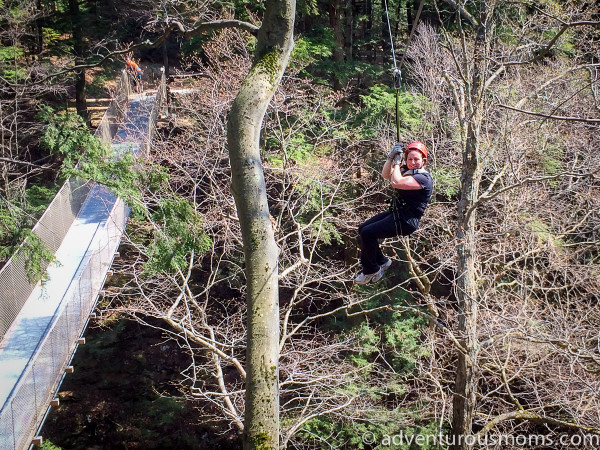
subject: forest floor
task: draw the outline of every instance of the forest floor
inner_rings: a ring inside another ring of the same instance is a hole
[[[65,449],[240,449],[239,437],[233,433],[225,434],[214,425],[200,423],[198,411],[190,402],[182,399],[176,385],[177,380],[181,380],[180,372],[189,365],[189,356],[182,352],[175,342],[166,338],[160,330],[124,318],[103,325],[91,324],[86,334],[86,344],[79,347],[72,362],[75,369],[74,373],[66,375],[59,393],[60,405],[52,409],[41,432],[43,439]]]

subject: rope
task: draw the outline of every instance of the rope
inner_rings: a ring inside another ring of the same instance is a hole
[[[400,125],[399,102],[399,91],[401,87],[401,68],[404,62],[409,44],[413,36],[424,5],[424,0],[421,0],[419,7],[408,38],[405,45],[405,50],[399,65],[396,64],[396,59],[393,41],[393,37],[390,22],[387,0],[384,0],[385,9],[389,33],[393,59],[394,65],[393,77],[394,79],[394,86],[396,90],[396,141],[400,142]]]
[[[394,71],[395,73],[398,68],[396,64],[396,60],[392,33],[389,16],[388,11],[388,7],[387,0],[384,0],[387,21],[390,39],[394,66],[395,70]]]

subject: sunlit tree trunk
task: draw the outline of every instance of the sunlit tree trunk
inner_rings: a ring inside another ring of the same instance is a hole
[[[295,11],[295,0],[267,0],[266,13],[259,31],[253,64],[232,106],[229,116],[227,131],[232,173],[232,190],[241,227],[246,270],[248,327],[247,346],[247,373],[244,430],[244,449],[277,448],[279,444],[279,408],[278,385],[279,332],[278,279],[278,249],[269,215],[269,209],[259,146],[260,131],[265,112],[285,70],[293,44],[293,30]]]

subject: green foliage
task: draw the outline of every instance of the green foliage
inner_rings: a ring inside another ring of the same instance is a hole
[[[378,344],[380,340],[374,328],[365,321],[362,321],[358,327],[356,333],[357,333],[357,337],[361,345],[361,349],[360,353],[369,355],[377,351],[377,347],[376,344]]]
[[[44,440],[40,447],[39,445],[39,450],[62,450],[62,448],[52,443],[52,442],[48,440]]]
[[[564,156],[564,151],[559,145],[549,144],[544,146],[542,151],[539,155],[541,167],[545,175],[550,176],[558,175],[563,169],[563,165],[562,160]],[[548,180],[547,183],[552,187],[557,187],[559,182],[558,180]]]
[[[314,146],[309,142],[309,138],[304,134],[299,133],[294,137],[290,140],[287,152],[287,158],[301,165],[309,163],[315,156],[314,150]]]
[[[29,281],[33,283],[43,277],[43,273],[48,263],[54,261],[54,257],[48,249],[44,246],[39,237],[31,232],[31,228],[42,214],[55,195],[58,186],[46,187],[38,185],[27,188],[22,199],[16,199],[9,203],[0,206],[0,259],[7,259],[24,243],[17,257],[24,258],[26,271]]]
[[[175,423],[182,411],[182,403],[175,398],[171,397],[159,397],[153,401],[149,410],[149,418],[159,427]]]
[[[532,218],[526,225],[526,229],[530,231],[537,237],[538,241],[542,244],[550,243],[555,247],[562,247],[564,244],[564,240],[555,238],[555,234],[550,226],[540,219],[536,218]]]
[[[58,113],[49,106],[43,106],[37,117],[46,124],[44,134],[40,142],[41,146],[53,154],[62,156],[63,162],[61,171],[64,177],[74,175],[78,171],[83,172],[91,170],[91,165],[102,160],[108,156],[110,149],[106,144],[91,134],[80,116],[70,112]],[[86,155],[85,167],[78,169],[74,166],[84,154]],[[89,178],[94,178],[90,174]]]
[[[233,4],[236,19],[247,21],[252,21],[252,15],[262,17],[264,13],[265,9],[265,0],[247,1],[249,0],[234,0],[231,2],[223,2],[229,6]]]
[[[24,55],[24,53],[22,49],[18,47],[14,46],[8,46],[0,45],[0,61],[12,61],[15,59]]]
[[[557,175],[562,169],[562,165],[560,160],[553,155],[545,155],[542,160],[542,166],[544,171],[546,175]]]
[[[518,39],[513,28],[509,26],[504,26],[502,25],[497,28],[496,32],[500,40],[504,43],[508,45],[512,45],[517,43]]]
[[[355,355],[351,355],[350,359],[361,367],[366,365],[372,355],[383,352],[397,374],[408,374],[412,372],[418,359],[428,354],[428,349],[420,345],[421,328],[426,324],[424,319],[412,316],[406,317],[398,313],[394,313],[389,317],[384,318],[383,323],[369,322],[362,322],[356,332],[361,345],[359,350]]]
[[[396,92],[394,89],[385,87],[381,85],[375,85],[370,89],[369,93],[365,95],[361,95],[363,106],[362,110],[356,115],[355,124],[363,127],[363,131],[364,137],[375,137],[379,128],[383,127],[395,127],[396,117]],[[422,124],[422,112],[424,108],[426,100],[424,97],[416,96],[406,91],[402,91],[398,93],[398,114],[401,128],[407,131],[418,129]]]
[[[49,263],[56,262],[55,254],[45,246],[41,239],[34,233],[30,230],[24,230],[23,233],[26,237],[22,245],[16,255],[16,258],[24,260],[25,272],[28,279],[31,284],[36,283],[39,279],[48,280],[46,269]]]
[[[92,82],[87,85],[87,92],[89,96],[94,97],[99,97],[104,94],[106,82],[115,77],[111,75],[110,76],[106,73],[102,73],[97,75],[93,78]]]
[[[296,39],[294,48],[290,57],[290,66],[301,69],[319,61],[331,57],[334,43],[332,30],[327,27],[322,35],[313,37],[301,37]]]
[[[56,194],[58,186],[54,185],[50,187],[46,187],[42,185],[33,185],[25,191],[26,205],[24,208],[26,208],[28,214],[32,214],[36,217],[39,217],[45,210]]]
[[[198,35],[200,36],[195,36],[189,39],[184,40],[181,44],[181,51],[182,55],[187,56],[196,56],[198,52],[198,49],[202,48],[203,44],[211,42],[211,35]]]
[[[12,246],[6,247],[6,243],[14,244],[14,238],[18,233],[20,229],[20,226],[17,214],[15,214],[15,208],[1,206],[0,209],[0,242],[4,244],[0,249],[0,257],[6,257],[12,253],[12,251],[7,249]]]
[[[188,256],[193,252],[202,254],[210,249],[211,241],[202,228],[202,221],[200,215],[187,200],[179,198],[161,201],[152,217],[158,227],[154,232],[154,239],[148,248],[149,259],[145,267],[147,272],[153,274],[161,271],[172,272],[183,270],[188,267]]]
[[[298,0],[296,8],[297,13],[302,14],[309,16],[315,16],[319,14],[318,4],[318,0]]]
[[[307,225],[310,221],[310,226],[309,230],[312,236],[318,239],[325,244],[330,245],[334,243],[343,244],[343,237],[337,229],[335,224],[328,220],[330,213],[327,213],[323,216],[315,220],[313,219],[320,214],[323,208],[323,198],[327,196],[330,191],[328,186],[311,177],[305,177],[299,179],[294,188],[297,193],[306,199],[303,205],[300,209],[297,219],[300,224]]]
[[[343,448],[360,449],[384,449],[389,448],[405,450],[417,449],[426,450],[437,450],[445,447],[435,445],[438,434],[437,424],[432,422],[427,424],[414,426],[404,424],[407,422],[420,421],[419,413],[403,412],[396,410],[388,411],[380,409],[371,409],[369,413],[369,421],[354,420],[348,424],[336,423],[328,416],[322,416],[311,420],[306,423],[299,435],[309,441],[314,440],[316,444],[327,443],[327,448],[339,449]],[[422,445],[416,445],[415,438],[422,435]]]
[[[86,153],[79,163],[79,167],[68,174],[82,179],[91,179],[106,186],[113,192],[127,203],[131,207],[134,217],[142,216],[146,216],[146,209],[142,202],[140,188],[144,186],[145,177],[145,173],[135,167],[135,156],[130,153],[124,154],[121,158],[108,160],[99,158],[99,154]]]
[[[89,179],[106,186],[132,208],[132,218],[142,221],[150,220],[155,225],[152,234],[152,238],[148,248],[148,260],[145,268],[148,273],[153,274],[162,271],[173,272],[186,269],[190,252],[203,253],[210,249],[211,241],[203,231],[201,216],[187,200],[176,196],[169,191],[168,183],[169,177],[167,169],[157,165],[153,165],[146,169],[139,166],[132,151],[137,144],[115,144],[112,149],[91,135],[78,115],[68,113],[56,115],[51,108],[45,107],[40,113],[40,117],[48,124],[41,142],[47,149],[63,157],[62,173],[66,176]],[[150,206],[143,201],[142,193],[147,191],[156,194],[160,199],[156,205]]]
[[[44,27],[42,28],[43,40],[46,45],[52,45],[59,41],[61,34],[60,32],[53,28],[48,28]]]
[[[550,49],[547,55],[555,57],[558,56],[563,55],[570,58],[576,54],[576,50],[573,43],[574,31],[567,30],[562,34]],[[560,28],[550,28],[542,31],[542,38],[548,43],[560,32]],[[540,52],[546,47],[543,46],[535,52]]]
[[[127,151],[127,146],[117,147],[120,157],[116,159],[105,160],[100,157],[102,153],[86,153],[80,161],[78,168],[69,173],[80,178],[91,179],[108,187],[131,207],[133,218],[142,221],[150,220],[155,226],[152,239],[147,250],[148,259],[145,269],[150,275],[162,271],[173,272],[186,269],[188,262],[188,255],[193,251],[198,254],[204,253],[210,248],[211,242],[203,230],[201,216],[188,201],[171,193],[168,187],[169,176],[166,168],[154,164],[145,170],[136,165],[135,155]],[[145,203],[142,197],[144,191],[155,193],[160,199],[156,205],[152,206]]]
[[[15,61],[23,56],[24,52],[22,48],[15,46],[8,46],[0,45],[0,74],[9,81],[14,83],[24,79],[26,75],[25,68],[15,63]]]
[[[435,181],[435,189],[437,193],[442,195],[449,200],[455,198],[459,191],[460,183],[460,169],[456,167],[439,166],[431,169],[432,176]]]
[[[301,75],[317,83],[330,84],[334,78],[344,85],[353,80],[360,80],[360,82],[369,84],[380,76],[383,70],[383,66],[352,60],[334,61],[332,57],[333,51],[338,45],[335,41],[333,29],[329,27],[317,26],[308,33],[297,39],[289,63],[290,67],[300,71]]]
[[[343,236],[341,234],[338,230],[335,224],[324,220],[316,220],[313,224],[311,230],[311,234],[315,237],[319,237],[321,241],[328,245],[331,245],[335,243],[342,245],[344,244]]]
[[[420,317],[413,317],[403,318],[400,314],[396,313],[391,322],[383,327],[383,343],[387,347],[387,351],[391,356],[391,364],[397,373],[409,373],[416,368],[416,363],[418,359],[429,354],[429,349],[420,344],[421,328],[426,324],[424,319]]]

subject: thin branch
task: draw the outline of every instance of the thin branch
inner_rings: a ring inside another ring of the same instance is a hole
[[[530,64],[538,61],[545,57],[550,50],[554,45],[558,39],[568,28],[578,26],[586,26],[584,25],[596,26],[600,25],[600,21],[578,21],[580,22],[563,23],[563,26],[544,48],[541,53],[530,59],[525,61],[511,61],[502,63],[506,66],[511,65],[519,65]]]
[[[519,410],[517,411],[513,411],[496,416],[483,427],[475,436],[482,436],[488,433],[500,423],[504,421],[517,419],[522,420],[528,420],[535,423],[546,424],[584,431],[589,433],[600,434],[600,429],[582,426],[576,423],[566,421],[550,417],[540,415],[534,412],[527,410]]]
[[[364,394],[359,394],[350,398],[345,404],[339,405],[324,412],[319,412],[306,416],[295,424],[290,430],[284,441],[288,442],[291,437],[307,422],[313,418],[336,412],[342,410],[347,407],[355,400]]]
[[[42,169],[51,169],[52,167],[53,166],[46,165],[44,166],[24,161],[12,159],[13,158],[0,157],[0,161],[17,164],[24,165],[31,167]]]
[[[220,20],[201,23],[194,28],[186,31],[183,25],[179,22],[173,20],[172,25],[177,27],[182,32],[184,37],[187,39],[194,37],[207,32],[227,28],[236,28],[241,29],[255,35],[258,33],[259,27],[248,22],[230,19],[231,20]]]
[[[475,18],[462,6],[457,2],[453,0],[441,0],[445,3],[456,9],[460,14],[462,18],[466,20],[474,27],[480,26],[479,25],[479,24]]]
[[[595,176],[600,172],[600,168],[596,168],[588,172],[583,173],[569,172],[563,172],[559,174],[547,176],[526,178],[516,183],[504,187],[490,194],[485,194],[481,196],[474,202],[466,213],[466,217],[469,217],[472,212],[484,202],[492,199],[503,193],[529,183],[558,179],[564,176],[571,176],[577,178],[582,178]]]
[[[558,116],[550,115],[542,113],[538,113],[531,111],[524,110],[502,104],[497,104],[497,106],[512,110],[526,114],[531,115],[542,117],[546,119],[561,120],[568,121],[589,123],[596,124],[600,123],[600,118],[596,119],[567,116]]]

